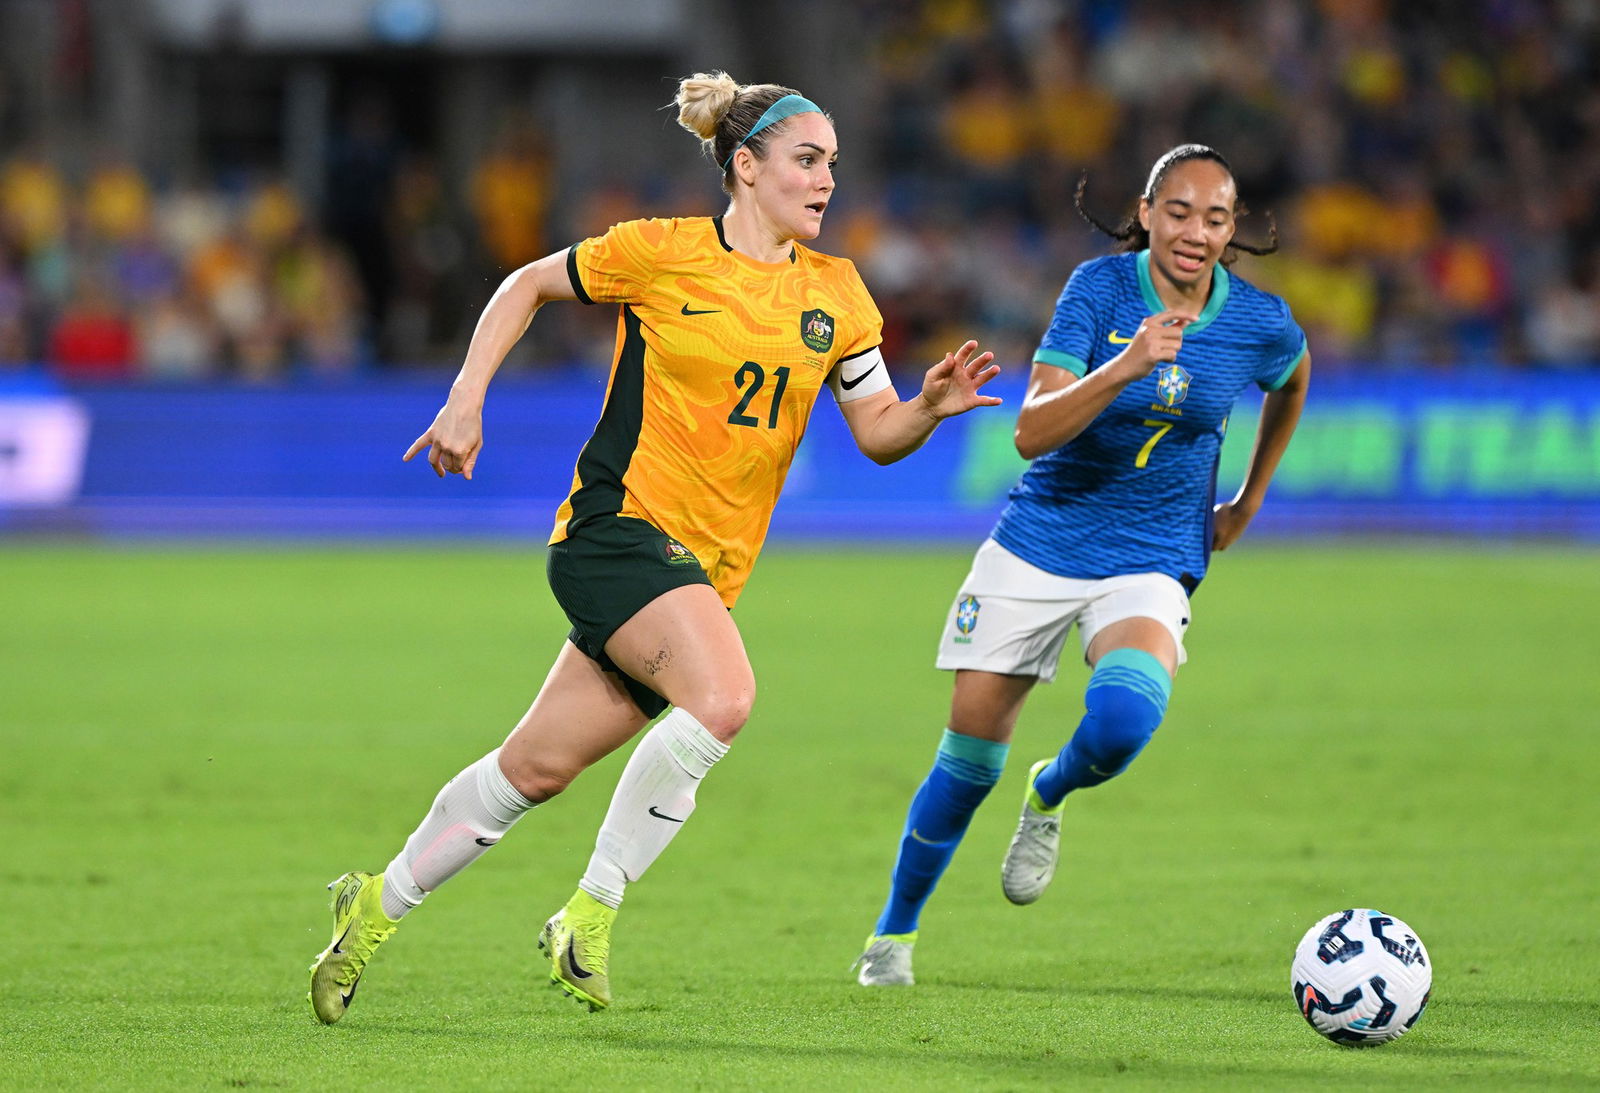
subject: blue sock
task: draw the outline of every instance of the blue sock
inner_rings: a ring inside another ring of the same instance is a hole
[[[917,930],[920,912],[948,864],[973,815],[1001,774],[1010,746],[945,730],[933,768],[913,797],[893,874],[890,896],[874,930],[875,934],[907,934]]]
[[[1086,713],[1069,742],[1035,780],[1034,787],[1042,803],[1052,808],[1073,790],[1098,785],[1124,770],[1146,745],[1163,718],[1171,690],[1172,679],[1157,657],[1141,650],[1121,647],[1100,657],[1085,693]]]

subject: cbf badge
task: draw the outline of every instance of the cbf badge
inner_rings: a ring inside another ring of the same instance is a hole
[[[825,352],[832,346],[834,338],[834,320],[821,309],[812,309],[801,314],[800,321],[801,341],[815,352]]]
[[[1158,371],[1157,376],[1157,389],[1159,397],[1169,408],[1185,400],[1191,379],[1190,374],[1182,367],[1174,363]]]
[[[955,620],[957,630],[962,635],[952,639],[958,643],[969,644],[971,640],[970,635],[976,627],[978,614],[981,606],[979,601],[973,595],[965,595],[958,601]]]

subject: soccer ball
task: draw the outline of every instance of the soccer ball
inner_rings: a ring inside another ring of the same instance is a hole
[[[1336,1043],[1353,1046],[1376,1046],[1400,1038],[1422,1015],[1430,996],[1432,972],[1426,949],[1411,928],[1400,920],[1373,909],[1349,909],[1327,916],[1310,928],[1296,947],[1290,980],[1297,1007],[1314,1030]]]

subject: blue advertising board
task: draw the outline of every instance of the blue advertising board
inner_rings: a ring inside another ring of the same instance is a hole
[[[63,390],[38,382],[0,387],[0,535],[44,531],[106,536],[492,536],[543,542],[601,406],[605,377],[571,373],[542,378],[507,377],[492,390],[485,414],[485,446],[474,480],[437,480],[424,463],[401,464],[400,455],[431,420],[447,388],[443,380],[378,379],[332,386],[102,386]],[[1497,373],[1460,377],[1318,376],[1301,426],[1251,534],[1379,533],[1496,536],[1527,534],[1600,541],[1600,392],[1572,377]],[[826,394],[818,406],[773,521],[775,537],[976,541],[988,530],[1023,464],[1010,440],[1022,383],[1014,376],[997,385],[1007,404],[947,422],[922,450],[897,465],[879,468],[859,454]],[[1253,396],[1238,406],[1224,449],[1220,480],[1230,490],[1247,463],[1257,407]]]

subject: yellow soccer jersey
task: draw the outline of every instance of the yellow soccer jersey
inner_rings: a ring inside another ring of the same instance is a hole
[[[586,303],[620,303],[616,351],[601,419],[578,457],[571,493],[561,507],[550,543],[562,541],[575,523],[605,514],[642,518],[695,552],[725,604],[734,605],[764,541],[772,512],[821,387],[838,362],[875,350],[881,340],[881,317],[852,263],[795,245],[789,261],[765,264],[733,250],[723,238],[720,217],[628,221],[570,248],[567,268],[577,296]]]

